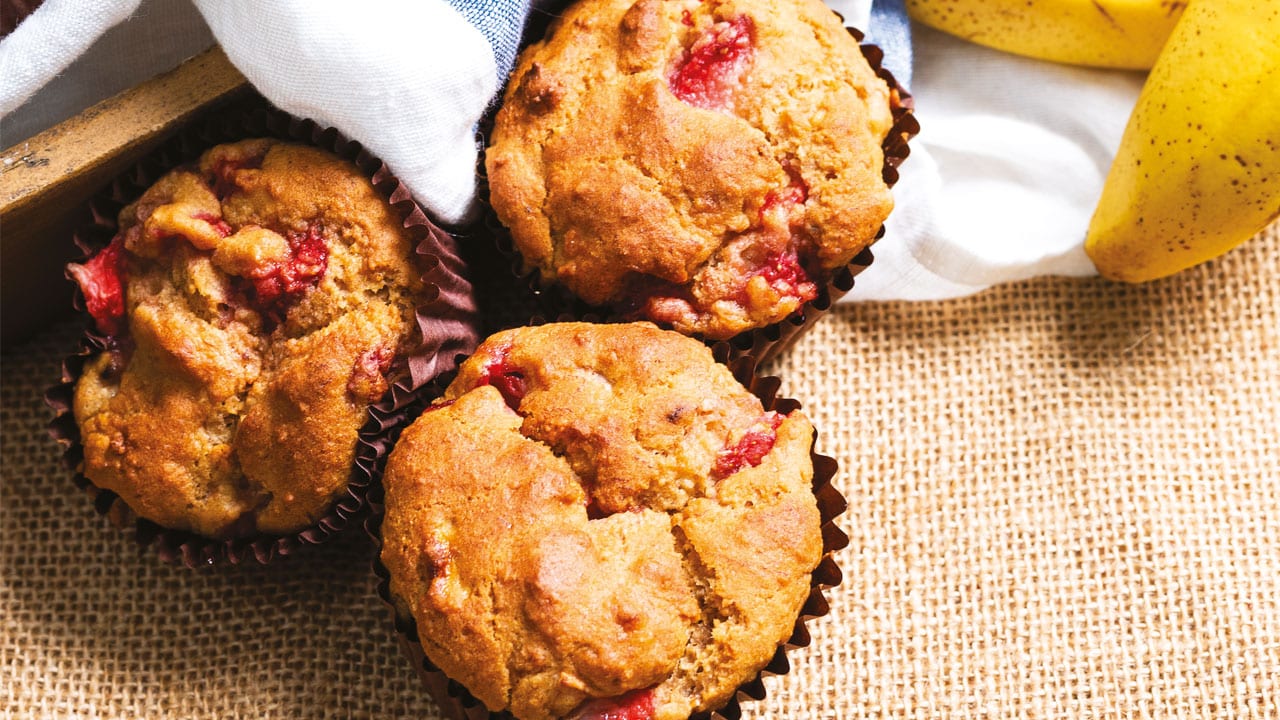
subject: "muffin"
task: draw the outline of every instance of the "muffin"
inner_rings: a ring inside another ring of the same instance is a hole
[[[894,124],[891,87],[873,69],[839,19],[819,0],[580,0],[552,23],[545,38],[522,52],[494,122],[485,156],[491,205],[526,265],[546,283],[562,285],[585,302],[716,341],[780,322],[818,297],[827,282],[875,239],[894,203],[884,178],[884,142]]]
[[[429,296],[406,223],[357,166],[322,149],[265,138],[216,146],[204,152],[196,163],[171,170],[120,212],[118,232],[106,248],[67,271],[80,287],[105,349],[85,362],[70,399],[83,455],[81,472],[95,487],[115,492],[134,514],[162,527],[208,538],[237,538],[294,533],[316,524],[348,489],[361,425],[418,344],[414,312]]]
[[[379,531],[390,597],[400,617],[411,617],[421,647],[432,664],[494,712],[508,712],[522,720],[561,718],[682,718],[723,706],[743,684],[753,680],[792,634],[824,551],[821,513],[812,487],[814,428],[799,410],[769,411],[700,342],[647,323],[617,324],[560,323],[505,331],[490,337],[463,365],[443,395],[406,428],[388,457],[383,482],[386,509]]]

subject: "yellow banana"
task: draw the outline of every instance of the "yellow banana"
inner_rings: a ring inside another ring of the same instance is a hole
[[[1148,69],[1153,65],[1165,41],[1187,4],[1186,0],[905,0],[909,15],[918,22],[976,43],[1013,53],[1058,62],[1111,68]]]
[[[1280,0],[1193,0],[1149,75],[1125,131],[1088,230],[1084,248],[1102,275],[1115,279],[1140,282],[1166,276],[1216,257],[1255,235],[1280,215]]]

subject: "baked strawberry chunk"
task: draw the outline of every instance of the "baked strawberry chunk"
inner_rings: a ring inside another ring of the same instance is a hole
[[[731,20],[716,23],[697,39],[677,64],[669,78],[669,85],[674,95],[686,103],[706,109],[722,110],[728,107],[733,93],[754,56],[754,23],[750,17],[744,15]]]
[[[760,210],[760,219],[763,224],[770,218],[790,226],[790,242],[786,248],[769,254],[759,268],[750,274],[747,279],[760,276],[779,297],[795,299],[799,304],[811,301],[817,296],[817,287],[801,263],[796,249],[803,241],[804,204],[808,198],[808,186],[792,163],[783,163],[789,178],[789,184],[784,188],[771,191],[767,194]]]
[[[125,307],[124,290],[125,273],[123,264],[124,258],[123,235],[116,235],[110,244],[82,264],[69,264],[66,271],[79,286],[85,299],[86,309],[94,320],[99,331],[110,336],[118,334]]]
[[[510,362],[510,347],[506,346],[499,349],[496,353],[484,367],[482,376],[477,386],[492,385],[501,393],[506,403],[512,410],[516,410],[527,391],[525,375]]]
[[[261,311],[279,320],[290,305],[307,290],[317,285],[327,268],[328,248],[319,227],[311,224],[304,233],[291,232],[286,237],[290,250],[288,259],[283,262],[268,264],[249,275],[253,285],[254,301]]]
[[[784,211],[789,215],[798,206],[806,202],[808,198],[808,186],[795,168],[789,164],[783,164],[789,178],[789,185],[784,189],[770,191],[766,196],[760,211],[762,218],[766,214],[776,209]]]
[[[232,227],[222,219],[209,213],[198,213],[193,216],[195,219],[200,220],[210,225],[220,237],[225,238],[232,234]]]
[[[794,298],[802,303],[812,301],[817,295],[817,286],[811,280],[799,261],[796,250],[788,249],[771,255],[752,277],[758,276],[764,278],[771,288],[781,296]]]
[[[589,701],[581,707],[571,716],[571,720],[652,720],[655,712],[653,693],[652,689],[643,689],[630,692],[614,698],[602,698]]]
[[[777,437],[776,431],[785,417],[775,412],[768,412],[757,425],[747,432],[733,445],[719,452],[711,475],[716,479],[723,479],[745,468],[758,466],[773,447]]]
[[[394,351],[386,347],[377,347],[367,350],[358,357],[353,365],[352,374],[348,381],[347,388],[348,394],[354,399],[361,402],[372,403],[380,399],[389,387],[384,374],[389,370],[394,357]]]

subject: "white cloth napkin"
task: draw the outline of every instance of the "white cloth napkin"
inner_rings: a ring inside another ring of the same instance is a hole
[[[133,0],[48,0],[0,44],[0,142],[14,144],[5,127],[31,127],[30,114],[39,114],[47,92],[83,92],[82,108],[101,98],[102,86],[79,87],[73,80],[83,62],[72,62],[114,25],[108,35],[131,37],[127,62],[137,65],[137,82],[172,65],[172,57],[152,58],[154,23],[168,13],[199,25],[201,16],[234,63],[267,98],[286,111],[337,127],[384,159],[431,212],[448,224],[464,221],[473,210],[475,143],[474,127],[508,72],[529,0],[370,0],[358,7],[336,0],[193,0],[200,14],[192,13],[185,0]],[[899,78],[910,78],[922,131],[903,166],[886,237],[875,246],[876,262],[860,276],[849,300],[938,299],[972,293],[995,284],[1046,274],[1087,275],[1096,272],[1081,249],[1086,226],[1143,77],[1141,73],[1081,69],[1021,58],[973,45],[917,25],[910,28],[909,50],[885,60]],[[868,27],[871,0],[828,0],[854,27]],[[203,49],[204,27],[182,29],[193,38],[189,55]],[[877,15],[901,15],[900,3],[878,0]],[[883,43],[906,42],[905,21],[899,33]],[[876,41],[876,18],[869,40]]]
[[[877,260],[858,278],[848,300],[926,300],[968,295],[993,285],[1043,275],[1087,276],[1097,271],[1082,250],[1085,233],[1109,167],[1145,77],[1144,73],[1080,68],[1019,57],[973,44],[916,24],[913,28],[913,91],[921,132],[913,141],[894,193],[897,207],[886,223],[886,237],[872,248]]]
[[[371,0],[356,7],[344,0],[193,0],[197,9],[231,60],[263,95],[284,111],[337,128],[383,159],[437,218],[449,224],[466,221],[474,210],[476,145],[475,125],[498,89],[513,58],[529,3],[518,0]],[[110,27],[137,8],[140,0],[48,0],[0,43],[0,115],[13,111]],[[136,49],[146,50],[148,11],[178,12],[180,3],[146,3],[139,9],[140,23],[131,29]]]

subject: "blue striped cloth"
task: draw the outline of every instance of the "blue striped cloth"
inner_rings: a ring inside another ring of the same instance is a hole
[[[874,0],[871,9],[871,18],[866,41],[878,45],[886,54],[882,65],[890,71],[903,87],[910,88],[913,61],[910,23],[903,0]]]
[[[488,41],[493,51],[499,77],[505,77],[510,71],[518,51],[525,22],[531,8],[530,0],[447,0],[448,4],[481,32]]]

